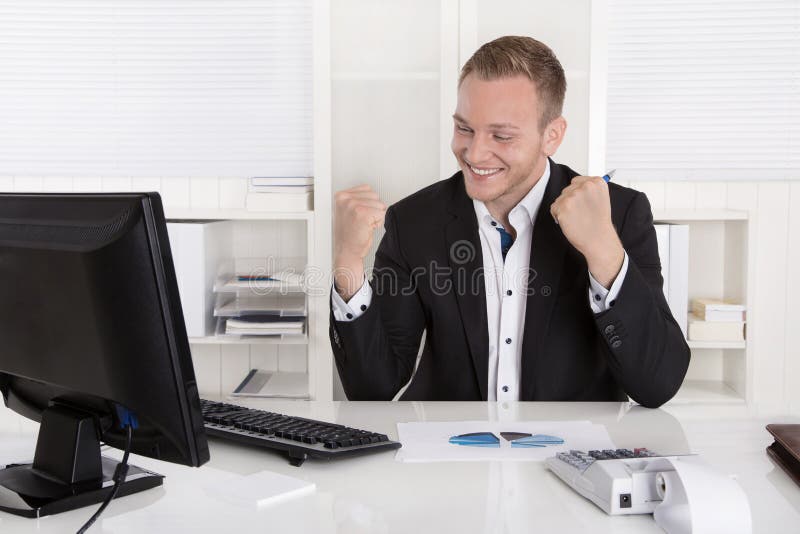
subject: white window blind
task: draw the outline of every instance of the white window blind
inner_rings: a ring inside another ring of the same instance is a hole
[[[611,0],[609,7],[608,47],[607,168],[618,168],[625,179],[800,179],[800,0]]]
[[[0,175],[240,177],[253,176],[312,176],[312,12],[310,0],[153,0],[0,1]]]

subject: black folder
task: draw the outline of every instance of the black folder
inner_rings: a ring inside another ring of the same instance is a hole
[[[800,424],[769,424],[765,428],[774,436],[775,440],[766,450],[771,459],[776,463],[800,486]]]

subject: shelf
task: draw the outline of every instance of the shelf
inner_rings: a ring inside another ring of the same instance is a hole
[[[196,337],[189,337],[189,344],[204,344],[208,345],[217,344],[221,345],[228,344],[249,344],[282,345],[304,345],[308,344],[308,335],[294,335],[281,337],[259,336],[244,336],[240,337],[234,336],[218,336]]]
[[[706,380],[685,380],[682,386],[673,399],[668,402],[672,404],[703,403],[718,404],[744,404],[745,400],[735,391],[729,386],[722,381]]]
[[[655,222],[664,221],[682,222],[689,221],[705,221],[732,220],[736,221],[747,220],[750,214],[745,210],[709,209],[701,209],[697,210],[693,209],[662,209],[660,210],[654,210],[653,214]]]
[[[168,220],[305,220],[309,221],[313,219],[313,211],[280,212],[270,211],[252,211],[244,209],[215,209],[211,208],[205,209],[173,208],[166,207],[165,210],[165,215]]]
[[[687,342],[690,349],[746,349],[746,341],[695,341],[689,340]]]

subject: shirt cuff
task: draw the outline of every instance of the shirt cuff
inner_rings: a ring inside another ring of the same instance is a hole
[[[372,293],[372,289],[365,276],[365,279],[358,291],[351,297],[349,301],[345,302],[334,286],[331,293],[332,297],[332,309],[335,320],[341,322],[347,322],[355,320],[365,312],[371,303]]]
[[[625,252],[622,266],[609,290],[604,287],[589,273],[589,279],[590,283],[589,294],[590,305],[592,310],[595,314],[606,311],[612,307],[620,291],[627,272],[629,260],[627,252]]]

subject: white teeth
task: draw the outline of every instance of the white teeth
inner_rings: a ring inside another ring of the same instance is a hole
[[[499,168],[482,170],[474,167],[470,166],[470,168],[475,174],[480,175],[489,175],[494,173],[500,170]]]

